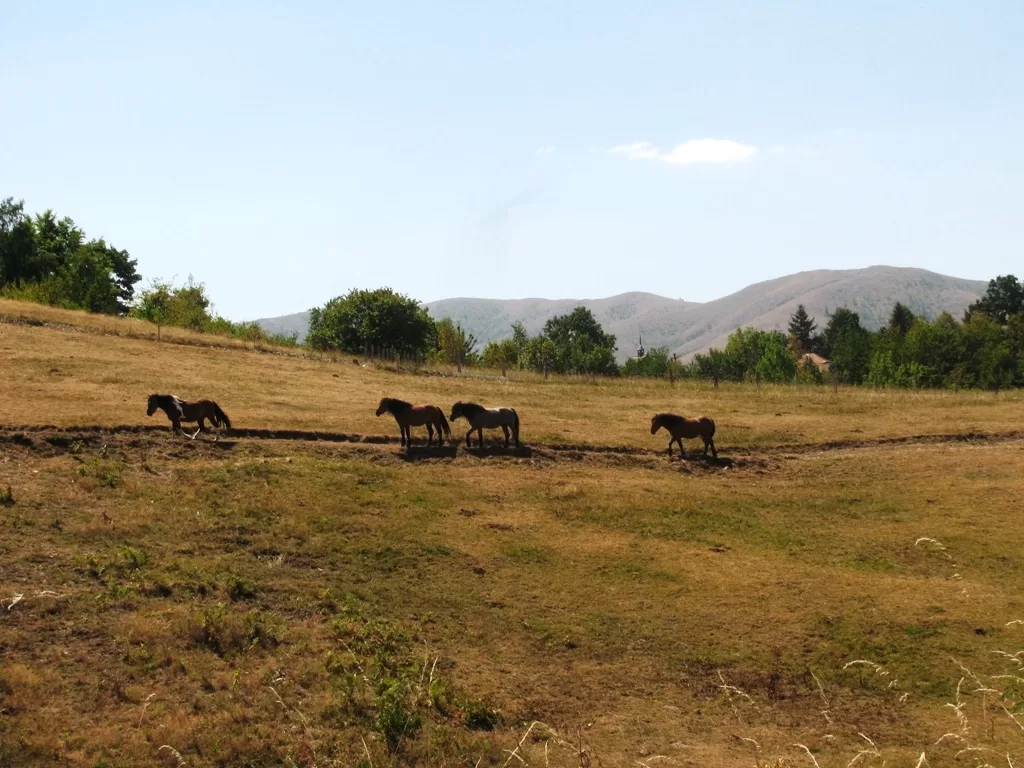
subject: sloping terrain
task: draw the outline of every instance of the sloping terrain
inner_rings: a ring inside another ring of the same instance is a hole
[[[933,318],[946,311],[958,317],[968,305],[984,293],[987,283],[945,276],[919,269],[878,266],[855,270],[820,270],[804,272],[755,284],[733,294],[707,303],[689,302],[637,291],[601,299],[529,299],[509,300],[454,298],[426,304],[434,318],[452,317],[478,338],[481,349],[489,340],[509,337],[512,323],[521,321],[531,334],[539,332],[548,318],[582,305],[589,307],[607,331],[616,335],[620,361],[633,354],[641,334],[645,347],[666,346],[684,358],[713,346],[723,346],[729,334],[738,327],[785,330],[791,314],[801,302],[823,328],[829,312],[842,305],[859,312],[863,325],[874,330],[885,323],[894,303],[900,301],[917,314]],[[268,331],[276,333],[298,332],[301,341],[308,329],[308,312],[257,321]]]
[[[77,327],[67,312],[59,326],[0,322],[0,741],[0,766],[71,765],[534,766],[782,766],[819,765],[956,765],[986,749],[1019,764],[1024,758],[1017,665],[1011,657],[1021,646],[1021,436],[1014,428],[1023,393],[915,392],[602,380],[515,375],[509,380],[402,373],[341,361],[153,341],[146,328]],[[446,406],[459,398],[514,404],[523,418],[523,449],[465,449],[463,421],[453,423],[452,446],[401,452],[393,419],[373,415],[383,393]],[[145,416],[146,395],[155,390],[218,400],[235,428],[219,441],[173,437],[163,414]],[[714,416],[720,461],[664,456],[667,436],[649,434],[649,414],[668,409]]]

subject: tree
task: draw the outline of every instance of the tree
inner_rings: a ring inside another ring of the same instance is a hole
[[[526,353],[530,338],[524,324],[519,321],[512,323],[512,342],[516,350],[516,356],[519,367],[524,367],[527,363],[527,355]]]
[[[131,317],[158,324],[158,336],[162,325],[170,325],[185,328],[198,332],[209,331],[215,320],[211,310],[212,304],[202,283],[196,283],[190,274],[186,283],[178,288],[172,282],[153,280],[150,287],[141,293],[129,313]]]
[[[871,360],[872,340],[870,332],[861,327],[858,313],[842,307],[836,309],[824,331],[824,340],[830,361],[830,372],[840,381],[851,383],[860,383],[867,374]]]
[[[556,369],[560,372],[617,375],[619,371],[614,355],[616,341],[614,336],[606,333],[588,308],[579,305],[571,313],[550,318],[546,323],[541,335],[553,343]]]
[[[717,390],[720,380],[729,378],[731,365],[730,357],[724,352],[716,348],[710,348],[706,354],[696,354],[693,359],[693,365],[699,378],[712,380]]]
[[[1024,314],[1024,286],[1013,274],[1004,276],[998,276],[989,282],[985,295],[978,301],[969,306],[964,317],[964,323],[968,322],[973,314],[979,313],[987,315],[1000,325],[1006,325],[1009,317],[1018,314]]]
[[[623,375],[633,377],[663,377],[668,374],[672,362],[668,347],[654,347],[647,352],[643,358],[631,357],[622,365],[621,371]]]
[[[28,273],[35,260],[35,241],[34,230],[31,219],[24,213],[24,201],[15,202],[11,196],[0,202],[0,288],[10,284],[17,284],[28,277]]]
[[[461,326],[450,318],[444,318],[436,323],[437,355],[440,360],[451,365],[456,365],[461,373],[462,364],[472,364],[476,357],[474,349],[477,343],[475,336],[466,333]]]
[[[791,316],[788,329],[796,351],[801,354],[811,351],[812,338],[817,327],[815,321],[807,313],[804,305],[800,304]]]
[[[492,341],[487,344],[482,355],[483,364],[490,368],[501,368],[503,378],[507,374],[507,369],[516,365],[519,360],[519,349],[514,339],[505,339],[501,341]]]
[[[909,332],[913,325],[915,317],[911,310],[900,302],[896,302],[890,315],[888,327],[902,336]]]
[[[313,348],[323,350],[340,350],[355,354],[362,353],[367,346],[391,349],[402,354],[425,354],[433,345],[436,338],[435,325],[424,307],[416,300],[386,287],[374,290],[353,290],[326,303],[324,307],[311,310],[307,344]]]

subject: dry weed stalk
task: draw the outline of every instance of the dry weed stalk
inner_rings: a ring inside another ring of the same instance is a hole
[[[177,768],[183,768],[186,764],[186,762],[178,750],[169,745],[165,744],[158,748],[158,753],[167,750],[177,759]]]
[[[736,716],[738,721],[742,723],[742,718],[738,709],[734,703],[733,697],[736,696],[746,700],[753,708],[757,709],[755,702],[749,695],[737,687],[726,683],[723,675],[720,670],[716,671],[721,684],[716,686],[724,692],[731,709]]]

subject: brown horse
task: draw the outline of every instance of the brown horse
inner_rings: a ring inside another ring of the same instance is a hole
[[[509,447],[510,435],[514,436],[516,447],[520,447],[519,434],[519,418],[515,409],[506,407],[494,408],[486,408],[476,403],[459,401],[452,406],[449,418],[453,422],[462,416],[470,423],[470,428],[466,435],[466,441],[467,447],[471,447],[471,435],[476,430],[479,435],[479,447],[483,448],[483,429],[502,429],[505,437],[505,449]]]
[[[214,440],[219,440],[221,427],[230,429],[231,423],[226,413],[212,400],[202,400],[187,402],[173,395],[163,394],[151,394],[148,400],[147,415],[152,416],[158,409],[164,411],[172,423],[172,431],[193,439],[201,432],[206,432],[205,420],[207,419],[219,430]],[[194,434],[188,436],[181,428],[181,422],[198,422],[198,428]]]
[[[673,442],[678,442],[681,453],[685,457],[685,447],[682,441],[686,439],[701,438],[704,444],[703,456],[707,456],[709,446],[716,459],[717,453],[713,439],[715,432],[715,424],[713,420],[707,417],[689,418],[670,413],[660,413],[651,418],[651,435],[656,434],[663,426],[669,433],[671,438],[668,447],[668,452],[671,457]]]
[[[401,435],[401,445],[411,447],[411,426],[426,426],[428,430],[428,446],[432,443],[435,425],[438,433],[438,445],[444,445],[444,435],[450,436],[450,427],[441,409],[432,405],[414,405],[408,402],[395,398],[383,397],[380,402],[376,411],[378,417],[386,412],[391,413],[400,427]]]

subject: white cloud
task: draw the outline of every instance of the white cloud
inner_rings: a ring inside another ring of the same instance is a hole
[[[674,164],[714,163],[734,163],[751,159],[757,152],[757,148],[731,140],[713,139],[700,139],[683,142],[662,158],[667,162]]]
[[[733,163],[745,161],[754,157],[758,151],[756,147],[731,140],[707,138],[691,140],[681,143],[666,153],[649,142],[643,141],[617,146],[607,151],[611,153],[624,154],[631,160],[650,160],[655,159],[674,164],[717,163]]]
[[[548,145],[539,147],[535,150],[535,154],[539,156],[549,155],[555,153],[555,147]]]
[[[607,151],[611,153],[617,153],[624,154],[631,160],[653,159],[659,157],[660,153],[657,147],[646,141],[640,141],[632,144],[617,146]]]

